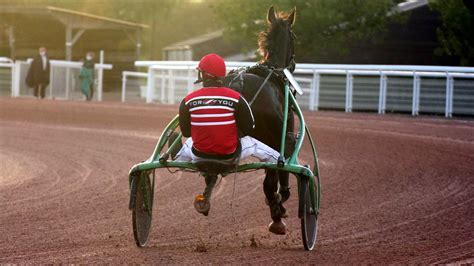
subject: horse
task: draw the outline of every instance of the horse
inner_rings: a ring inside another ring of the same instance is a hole
[[[282,70],[287,67],[292,73],[295,67],[294,54],[294,48],[295,36],[292,30],[295,19],[295,7],[290,13],[275,13],[273,6],[268,9],[267,16],[267,29],[259,33],[258,38],[259,51],[263,54],[263,59],[254,67],[242,72],[230,74],[223,79],[223,84],[239,92],[243,97],[249,101],[254,115],[255,123],[255,129],[251,136],[261,141],[279,152],[282,133],[284,95]],[[286,211],[282,204],[289,198],[289,173],[287,172],[267,169],[263,184],[263,188],[270,211],[272,222],[269,227],[270,232],[278,234],[286,234],[286,227],[281,219],[286,217]],[[285,157],[289,156],[294,149],[295,138],[294,133],[294,116],[290,107],[286,137]]]

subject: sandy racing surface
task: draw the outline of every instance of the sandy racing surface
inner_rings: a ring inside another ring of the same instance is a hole
[[[177,106],[133,104],[69,102],[45,100],[0,98],[0,263],[241,263],[312,263],[321,264],[373,263],[377,264],[396,263],[424,264],[474,261],[474,121],[427,117],[414,118],[408,115],[346,114],[342,112],[306,113],[306,119],[316,140],[323,183],[323,194],[317,245],[314,251],[303,251],[297,212],[296,179],[292,177],[293,196],[286,205],[290,215],[286,222],[290,232],[285,236],[272,235],[267,230],[269,211],[265,205],[262,185],[263,171],[227,176],[216,186],[208,218],[196,213],[192,205],[193,199],[204,187],[203,179],[194,174],[158,172],[152,228],[147,248],[137,248],[133,239],[131,213],[128,209],[128,171],[131,166],[149,156],[161,131],[177,111]],[[306,149],[302,156],[303,162],[308,155]]]

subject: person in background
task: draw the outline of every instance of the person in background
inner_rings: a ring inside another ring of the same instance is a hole
[[[94,53],[92,52],[87,52],[86,57],[83,63],[83,65],[80,72],[79,77],[81,81],[81,90],[82,92],[85,96],[87,101],[91,100],[93,96],[93,92],[94,72],[94,61],[93,63]]]
[[[40,47],[38,51],[38,55],[34,58],[26,77],[26,84],[30,87],[34,88],[34,96],[38,98],[44,98],[45,96],[46,87],[49,85],[50,79],[50,64],[49,59],[47,55],[47,49],[44,47]]]

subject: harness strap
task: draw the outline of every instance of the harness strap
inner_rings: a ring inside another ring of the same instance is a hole
[[[267,82],[271,76],[273,72],[273,70],[272,68],[262,84],[261,85],[256,93],[252,99],[249,103],[250,106],[252,106],[253,102],[254,102],[260,93],[264,86]]]
[[[238,69],[236,70],[232,70],[229,74],[237,73],[237,75],[228,83],[228,87],[232,87],[232,86],[237,79],[239,79],[239,88],[232,88],[235,90],[239,92],[240,93],[242,93],[244,87],[244,83],[243,74],[245,73],[245,69]]]

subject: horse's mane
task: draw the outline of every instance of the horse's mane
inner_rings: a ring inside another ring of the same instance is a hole
[[[279,42],[278,37],[276,33],[281,31],[282,29],[286,28],[287,23],[288,16],[289,18],[290,13],[284,12],[278,12],[276,15],[276,20],[272,23],[268,23],[269,25],[267,29],[263,31],[258,34],[258,43],[259,51],[264,57],[268,51],[275,50],[273,49]],[[265,61],[265,57],[262,61]]]

